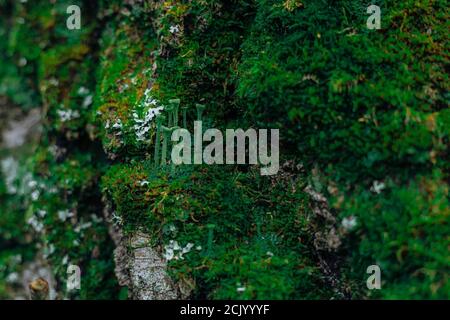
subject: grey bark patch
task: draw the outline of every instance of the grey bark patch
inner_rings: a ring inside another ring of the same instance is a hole
[[[19,120],[12,120],[7,128],[3,132],[3,142],[6,148],[14,148],[22,146],[26,141],[29,134],[40,124],[41,118],[40,111],[37,109],[33,109],[23,118]]]
[[[150,239],[148,236],[142,233],[138,233],[133,235],[130,241],[132,263],[130,265],[130,272],[131,282],[134,288],[133,293],[133,298],[141,300],[168,300],[177,299],[179,296],[178,290],[172,280],[168,275],[166,271],[167,267],[166,263],[162,259],[156,251],[149,245]]]
[[[167,264],[160,254],[151,244],[151,238],[146,234],[142,232],[137,232],[130,236],[124,236],[120,226],[112,222],[112,212],[107,200],[103,199],[105,204],[104,215],[108,224],[110,235],[117,247],[114,251],[115,271],[118,281],[121,286],[128,286],[129,298],[139,300],[171,300],[188,297],[180,292],[187,292],[184,290],[180,290],[178,285],[173,281],[167,272]]]

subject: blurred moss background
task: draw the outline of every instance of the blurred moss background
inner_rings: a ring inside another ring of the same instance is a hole
[[[113,244],[108,234],[107,223],[114,223],[128,235],[140,230],[152,235],[153,245],[163,254],[175,243],[193,248],[181,257],[168,259],[170,276],[192,288],[191,299],[341,299],[352,298],[449,299],[449,291],[449,132],[449,9],[446,1],[404,0],[393,3],[385,1],[327,0],[137,1],[16,1],[0,0],[0,131],[7,131],[12,121],[23,118],[33,110],[40,110],[42,130],[17,149],[0,145],[2,168],[0,187],[0,298],[23,297],[19,293],[24,270],[39,258],[54,271],[57,298],[126,299],[127,289],[119,287],[114,274]],[[188,109],[189,122],[194,121],[196,103],[206,104],[205,123],[214,128],[280,128],[282,168],[276,177],[260,177],[258,168],[238,166],[181,166],[174,172],[167,168],[152,169],[154,124],[149,123],[148,139],[138,139],[135,120],[143,118],[148,111],[147,90],[157,104],[166,105],[170,99],[179,98]],[[65,292],[67,264],[78,264],[83,271],[81,291]],[[369,291],[366,286],[366,267],[376,264],[381,268],[382,290]],[[73,3],[81,6],[82,29],[68,30],[66,8]],[[381,6],[381,30],[367,30],[367,8],[371,3]],[[104,220],[103,211],[106,204],[114,210],[114,222]],[[328,200],[328,207],[316,201],[320,194]]]

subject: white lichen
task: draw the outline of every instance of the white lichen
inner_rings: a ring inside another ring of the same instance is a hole
[[[89,95],[85,97],[82,104],[82,107],[85,108],[89,107],[92,104],[93,100],[93,95]]]
[[[89,93],[89,89],[88,89],[83,86],[82,86],[78,89],[77,93],[79,93],[77,94],[83,96],[88,94]]]
[[[372,187],[369,189],[373,192],[377,194],[381,193],[385,188],[385,183],[378,181],[374,181]]]
[[[177,33],[181,30],[180,29],[179,25],[172,25],[174,26],[170,26],[169,31],[170,33],[175,34],[173,33]]]
[[[80,115],[78,111],[77,110],[73,110],[67,109],[69,110],[57,110],[57,113],[61,121],[64,122],[70,121],[76,119],[80,117]]]
[[[133,126],[135,133],[137,141],[147,141],[150,139],[149,134],[150,129],[155,126],[154,119],[164,110],[164,106],[161,105],[158,100],[154,98],[151,94],[151,89],[146,89],[144,93],[143,99],[135,106],[135,110],[132,115],[133,116],[134,126]],[[142,116],[140,115],[138,110],[145,110],[141,112]]]
[[[59,220],[62,220],[60,221],[65,222],[68,218],[73,217],[73,212],[72,212],[67,209],[63,210],[59,210],[57,213]]]
[[[163,255],[166,260],[169,261],[173,259],[178,260],[183,260],[184,256],[182,255],[189,253],[194,246],[194,244],[192,243],[188,243],[184,246],[180,246],[178,242],[175,240],[170,240],[168,245],[164,246],[165,251]]]
[[[345,217],[342,221],[342,226],[346,231],[350,231],[351,230],[357,226],[357,218],[354,216],[348,216],[350,217]]]
[[[1,170],[3,174],[4,180],[6,187],[7,193],[11,194],[15,194],[17,192],[17,188],[15,184],[16,179],[17,177],[19,165],[17,161],[12,157],[8,157],[4,159],[2,159],[0,164],[1,166]]]
[[[43,223],[34,215],[32,215],[27,221],[27,222],[37,233],[41,233],[43,231],[44,227]]]

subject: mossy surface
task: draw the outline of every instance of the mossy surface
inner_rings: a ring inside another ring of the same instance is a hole
[[[102,189],[112,200],[118,224],[127,232],[143,229],[150,234],[155,246],[159,247],[168,259],[171,272],[176,279],[195,288],[194,296],[198,298],[297,299],[334,296],[332,290],[328,288],[319,269],[314,263],[314,253],[311,249],[312,238],[308,221],[312,218],[308,212],[308,198],[302,190],[305,186],[303,181],[276,182],[261,178],[258,171],[243,172],[218,168],[200,167],[188,170],[178,169],[172,174],[159,173],[155,176],[149,176],[141,165],[113,167],[103,179]]]
[[[0,177],[0,297],[7,297],[10,289],[6,277],[18,268],[17,254],[29,262],[40,252],[54,268],[60,298],[124,298],[127,290],[119,287],[114,275],[113,244],[108,234],[108,222],[116,225],[128,236],[141,231],[151,236],[153,246],[166,259],[171,277],[191,290],[190,298],[227,299],[448,298],[449,245],[448,150],[449,135],[448,22],[449,12],[445,1],[375,1],[382,9],[382,30],[367,30],[366,1],[259,0],[209,1],[40,1],[17,2],[2,0],[0,4],[0,33],[7,41],[0,41],[0,96],[26,110],[41,105],[44,131],[32,154],[19,161],[22,172],[14,183],[25,192],[9,194],[6,177]],[[219,128],[280,128],[282,169],[275,177],[261,177],[256,166],[154,166],[157,121],[147,119],[152,107],[168,107],[170,99],[180,99],[187,112],[187,128],[192,129],[196,103],[205,104],[204,125]],[[83,273],[80,291],[65,293],[67,264],[79,265]],[[82,7],[82,29],[66,29],[66,8],[71,3]],[[382,290],[366,290],[367,266],[377,264],[382,270]],[[338,241],[338,248],[319,248],[318,241]],[[112,208],[113,221],[104,221],[105,203]],[[317,201],[318,194],[327,197],[329,208]],[[321,216],[324,210],[333,217]],[[355,225],[346,227],[349,218]]]

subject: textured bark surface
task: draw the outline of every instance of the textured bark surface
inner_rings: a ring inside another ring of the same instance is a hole
[[[104,212],[105,217],[109,224],[109,232],[116,246],[114,251],[115,269],[116,276],[120,285],[128,287],[129,299],[144,300],[171,300],[181,298],[180,291],[167,272],[167,265],[156,249],[151,247],[151,238],[143,232],[137,232],[130,236],[125,236],[119,226],[113,223],[111,218],[110,207],[106,204]]]

